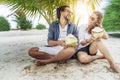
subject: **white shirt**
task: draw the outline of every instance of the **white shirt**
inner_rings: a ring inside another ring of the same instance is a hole
[[[47,47],[43,46],[44,47],[39,47],[39,51],[41,51],[47,53],[51,55],[57,55],[60,51],[64,49],[64,47],[60,46]],[[58,40],[65,40],[65,39],[67,35],[67,26],[69,25],[66,25],[63,29],[59,24],[59,28],[60,32]]]
[[[90,44],[91,43],[89,43],[84,46],[83,46],[79,43],[82,43],[80,42],[86,39],[90,38],[91,35],[89,34],[88,33],[86,30],[88,26],[88,24],[83,24],[79,26],[78,27],[78,32],[79,44],[78,49],[80,49]]]
[[[68,25],[66,25],[63,29],[59,23],[59,29],[60,31],[58,40],[65,40],[65,39],[67,35],[67,29]]]

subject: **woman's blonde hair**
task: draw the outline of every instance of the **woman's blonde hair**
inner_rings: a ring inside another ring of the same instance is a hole
[[[89,24],[87,30],[89,34],[91,34],[91,30],[95,27],[97,27],[95,26],[101,27],[103,17],[102,13],[98,11],[95,11],[91,14],[95,14],[97,16],[97,20],[94,24],[90,25],[92,24]]]

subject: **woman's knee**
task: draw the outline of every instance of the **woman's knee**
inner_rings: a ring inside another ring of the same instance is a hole
[[[92,42],[90,46],[92,46],[97,47],[98,43],[98,41],[93,41],[95,42]]]
[[[88,58],[85,56],[78,56],[78,58],[79,62],[84,64],[88,63]]]
[[[96,41],[94,41],[93,44],[97,46],[97,45],[102,43],[102,41],[100,40]]]

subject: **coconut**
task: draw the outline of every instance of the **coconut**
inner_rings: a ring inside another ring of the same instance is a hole
[[[94,27],[96,28],[92,29],[92,33],[93,37],[98,38],[98,37],[102,37],[103,35],[104,29],[100,27]]]
[[[67,46],[76,46],[77,44],[77,38],[71,34],[68,34],[70,35],[66,36],[65,42]]]

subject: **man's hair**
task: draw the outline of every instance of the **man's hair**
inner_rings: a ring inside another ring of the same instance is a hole
[[[59,6],[61,7],[57,8],[56,13],[57,11],[57,18],[60,19],[61,13],[61,12],[65,10],[66,7],[71,7],[69,6],[65,5],[63,6]]]

